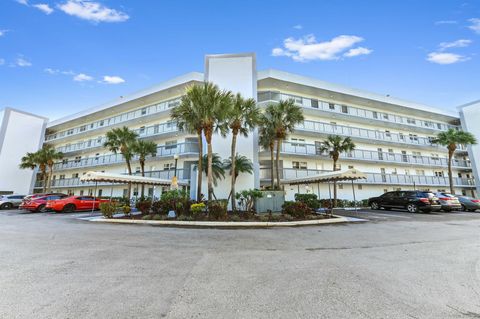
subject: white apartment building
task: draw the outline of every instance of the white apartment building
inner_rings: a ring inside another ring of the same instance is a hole
[[[341,155],[339,163],[342,168],[354,168],[366,173],[369,179],[353,183],[359,200],[378,195],[386,191],[411,189],[448,190],[447,149],[431,142],[436,134],[451,128],[461,129],[459,114],[441,110],[387,96],[354,89],[295,74],[274,70],[257,71],[254,54],[229,54],[206,56],[204,73],[193,72],[175,78],[148,89],[49,123],[46,130],[45,143],[53,145],[65,154],[65,159],[55,165],[53,186],[55,191],[79,195],[94,193],[94,185],[81,183],[78,178],[90,170],[126,173],[126,166],[120,154],[113,154],[103,147],[106,131],[116,127],[127,126],[138,133],[140,138],[154,141],[158,146],[157,157],[147,159],[147,177],[172,178],[174,174],[174,155],[178,155],[177,177],[190,182],[192,198],[195,196],[196,174],[194,167],[198,157],[198,145],[195,136],[179,131],[169,114],[189,85],[210,81],[225,89],[240,92],[243,96],[256,98],[261,107],[292,97],[303,110],[306,119],[282,145],[281,172],[283,179],[305,176],[332,169],[332,160],[318,151],[323,140],[330,134],[350,136],[356,144],[356,151]],[[256,172],[252,175],[240,175],[237,190],[267,186],[270,180],[269,153],[258,147],[258,135],[256,131],[247,138],[240,138],[237,152],[250,158],[254,164]],[[475,182],[467,149],[463,146],[456,152],[453,166],[455,190],[457,194],[475,195]],[[328,197],[328,185],[285,187],[287,199],[292,199],[296,191],[318,193],[322,199]],[[121,196],[126,193],[127,185],[98,184],[97,196]],[[215,136],[213,151],[226,159],[230,154],[230,137]],[[228,173],[226,180],[220,182],[215,190],[217,198],[226,198],[229,190]],[[338,198],[351,199],[351,185],[339,183]],[[132,168],[139,174],[140,165],[134,160]],[[40,191],[42,181],[36,181],[35,190]],[[154,189],[147,189],[150,196]],[[157,197],[161,190],[154,190]],[[203,184],[206,192],[206,179]]]

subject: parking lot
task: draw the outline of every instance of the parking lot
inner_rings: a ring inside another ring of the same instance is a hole
[[[75,218],[89,214],[27,214],[16,211],[0,211],[0,318],[388,318],[480,318],[480,213],[453,212],[449,213],[415,214],[399,211],[366,211],[342,213],[370,221],[340,225],[266,229],[194,229],[90,223]]]

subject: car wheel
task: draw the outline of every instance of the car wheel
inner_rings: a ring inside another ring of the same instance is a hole
[[[453,210],[449,208],[443,208],[442,210],[446,212],[450,212]]]
[[[11,209],[13,208],[13,204],[11,203],[4,203],[0,208],[3,209]]]
[[[461,210],[463,211],[467,211],[467,207],[466,206],[462,204],[461,206]]]
[[[418,206],[414,204],[409,204],[407,207],[408,212],[413,213],[417,213],[418,211]]]
[[[378,203],[376,202],[372,202],[370,205],[371,209],[376,210],[380,209],[380,207]]]
[[[63,213],[70,213],[74,212],[76,208],[75,205],[71,204],[68,204],[64,206],[62,210]]]
[[[45,210],[45,205],[40,205],[37,209],[36,211],[39,212],[43,213],[47,210]]]

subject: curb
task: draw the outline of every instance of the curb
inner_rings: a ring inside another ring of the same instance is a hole
[[[109,219],[106,219],[102,217],[82,218],[82,220],[86,220],[92,222],[126,224],[134,224],[158,226],[188,227],[209,228],[260,228],[283,227],[308,226],[315,225],[323,225],[356,222],[364,222],[368,220],[356,218],[352,218],[335,215],[332,215],[336,218],[327,219],[283,222],[226,222],[204,221],[172,221],[164,220],[160,221],[148,220]]]

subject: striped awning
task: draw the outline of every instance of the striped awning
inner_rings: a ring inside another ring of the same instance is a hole
[[[300,184],[321,183],[337,181],[348,181],[361,179],[365,179],[367,178],[366,174],[355,169],[347,169],[343,170],[326,172],[308,176],[295,178],[291,179],[282,180],[281,183],[283,184],[296,185]]]
[[[172,180],[168,179],[160,179],[148,177],[144,177],[136,175],[128,175],[113,173],[99,172],[93,171],[89,171],[79,179],[83,182],[101,182],[116,183],[125,184],[132,183],[130,184],[150,185],[157,185],[168,186],[172,184]],[[187,183],[182,181],[177,181],[178,185],[187,185]]]

